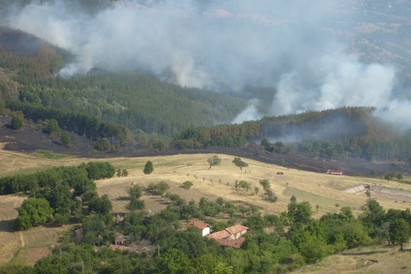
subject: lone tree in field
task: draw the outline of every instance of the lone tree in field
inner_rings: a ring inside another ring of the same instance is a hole
[[[207,159],[207,163],[208,162],[210,166],[209,167],[210,170],[212,166],[215,166],[220,165],[221,161],[221,159],[216,155],[215,155],[212,157]]]
[[[131,211],[140,210],[144,209],[145,205],[144,201],[140,200],[140,198],[142,195],[142,189],[137,185],[133,185],[128,191],[129,196],[130,194],[130,202],[127,207],[127,209]]]
[[[235,157],[233,161],[234,164],[242,170],[243,167],[247,167],[249,165],[246,162],[242,161],[240,157]]]
[[[400,244],[400,249],[402,252],[403,248],[403,244],[408,242],[410,237],[409,232],[409,226],[405,220],[401,218],[399,219],[393,220],[389,225],[389,237],[392,244]]]
[[[147,161],[146,165],[145,163],[144,171],[143,169],[144,174],[151,174],[154,170],[153,165],[151,161]]]

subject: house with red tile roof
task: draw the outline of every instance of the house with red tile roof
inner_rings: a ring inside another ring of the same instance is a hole
[[[249,228],[245,226],[239,224],[232,226],[220,231],[215,232],[208,235],[208,238],[213,239],[214,239],[221,245],[225,247],[228,247],[239,248],[241,245],[245,240],[246,239],[241,236],[243,235],[247,232]]]
[[[209,235],[210,233],[210,226],[207,224],[203,222],[197,221],[190,221],[188,225],[188,226],[192,226],[197,228],[201,230],[201,234],[203,237]]]
[[[241,245],[245,240],[244,236],[234,240],[228,239],[221,239],[217,240],[218,243],[225,248],[232,247],[237,249],[241,247]]]
[[[235,225],[227,228],[225,230],[230,233],[230,239],[237,239],[239,238],[246,233],[249,228],[245,226],[238,224]]]
[[[207,237],[211,239],[215,239],[217,240],[230,238],[231,234],[229,232],[225,230],[220,230],[222,231],[219,231],[212,233]]]

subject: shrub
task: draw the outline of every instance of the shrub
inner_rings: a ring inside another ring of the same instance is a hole
[[[144,174],[151,174],[154,170],[154,169],[153,165],[151,161],[147,161],[146,165],[145,163],[144,171],[143,169]]]
[[[17,115],[13,115],[12,118],[11,123],[11,127],[16,130],[20,129],[22,127],[23,123],[23,118]]]
[[[190,181],[185,181],[183,184],[183,188],[189,190],[193,185],[194,184]]]

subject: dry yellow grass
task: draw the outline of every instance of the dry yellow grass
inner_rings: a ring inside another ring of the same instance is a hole
[[[345,189],[362,184],[378,185],[411,191],[411,186],[393,181],[389,182],[378,179],[343,176],[333,176],[324,174],[301,171],[263,163],[249,159],[242,159],[250,165],[242,171],[232,163],[234,156],[228,155],[218,155],[222,160],[220,166],[215,166],[208,170],[207,159],[214,154],[203,154],[187,155],[147,157],[101,159],[97,161],[108,161],[113,164],[116,169],[127,169],[130,174],[126,177],[116,177],[109,179],[96,181],[99,194],[108,194],[113,204],[113,212],[126,212],[127,199],[121,198],[127,196],[127,190],[133,183],[144,187],[151,183],[166,181],[170,186],[169,192],[177,194],[189,201],[193,199],[197,202],[202,196],[214,201],[218,196],[231,201],[240,200],[261,207],[263,213],[274,213],[278,214],[285,211],[292,195],[296,196],[299,201],[309,201],[314,209],[314,217],[319,217],[325,213],[340,210],[335,205],[352,207],[355,213],[359,215],[361,206],[365,204],[367,198],[365,194],[358,195],[343,193]],[[24,198],[14,195],[0,197],[0,264],[8,261],[19,252],[18,257],[26,257],[32,247],[49,247],[56,243],[61,234],[68,228],[48,228],[38,227],[25,232],[11,232],[12,224],[17,214],[17,209]],[[0,176],[22,172],[30,172],[55,166],[68,166],[96,160],[88,158],[78,158],[48,159],[33,155],[0,150]],[[269,203],[262,198],[262,188],[259,184],[260,179],[268,179],[271,183],[271,187],[278,197],[278,201],[274,203]],[[159,197],[146,195],[142,197],[145,201],[147,209],[157,212],[167,206]],[[378,199],[379,203],[387,209],[391,208],[406,209],[410,204],[386,199]],[[235,191],[233,183],[237,180],[245,180],[252,184],[252,188],[248,194]],[[148,176],[143,173],[144,164],[149,160],[154,164],[154,172]],[[188,180],[195,183],[190,190],[186,190],[181,187],[182,183]],[[258,195],[251,195],[255,187],[259,187]],[[277,171],[282,171],[285,175],[276,175]],[[319,211],[315,213],[315,207],[318,203]]]
[[[25,198],[14,195],[7,195],[5,196],[1,196],[0,201],[0,265],[9,261],[17,255],[17,259],[24,262],[32,263],[30,252],[30,248],[45,247],[49,247],[56,244],[61,235],[66,232],[69,226],[57,227],[36,227],[27,231],[17,232],[13,232],[13,223],[18,214],[17,209]]]
[[[215,166],[208,170],[207,160],[212,154],[197,154],[195,155],[181,155],[158,157],[124,158],[112,159],[111,162],[118,168],[126,168],[130,172],[128,177],[105,179],[96,182],[100,194],[108,194],[113,201],[114,212],[124,212],[127,201],[119,198],[127,195],[127,190],[133,183],[144,187],[151,183],[157,183],[164,180],[171,186],[169,192],[178,194],[188,201],[192,199],[198,201],[202,196],[213,200],[219,197],[233,201],[241,200],[263,208],[263,213],[280,213],[286,210],[291,196],[296,196],[299,201],[306,201],[310,202],[315,212],[315,206],[319,204],[319,211],[314,213],[316,218],[326,213],[340,210],[335,206],[351,206],[356,214],[361,212],[360,208],[365,204],[367,198],[364,193],[356,195],[342,192],[344,190],[362,184],[378,185],[407,190],[411,190],[409,185],[396,182],[389,182],[379,179],[344,176],[334,176],[290,169],[243,158],[250,165],[242,171],[232,163],[234,156],[226,155],[218,155],[222,160],[220,166]],[[278,197],[278,201],[274,203],[269,203],[262,198],[262,188],[258,181],[263,179],[268,179],[271,183],[271,187]],[[159,203],[158,197],[148,196],[143,196],[148,208],[153,211],[161,210],[165,205]],[[410,204],[386,199],[379,199],[380,204],[387,208],[393,208],[406,209]],[[235,180],[245,180],[252,184],[252,188],[248,194],[241,191],[235,192],[234,185]],[[148,176],[143,173],[144,164],[150,159],[154,166],[154,172]],[[181,188],[182,183],[187,180],[193,181],[194,185],[189,191]],[[255,186],[259,188],[258,194],[252,195]],[[285,175],[276,175],[277,171],[282,171]]]
[[[330,256],[315,264],[306,266],[296,271],[291,272],[297,274],[301,273],[322,274],[373,274],[384,274],[388,273],[392,274],[401,273],[410,273],[411,266],[410,255],[410,249],[407,250],[405,245],[405,251],[401,252],[398,246],[394,247],[386,246],[374,246],[370,247],[362,247],[344,251],[339,254]]]

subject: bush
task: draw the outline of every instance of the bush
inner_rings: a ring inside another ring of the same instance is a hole
[[[151,174],[154,170],[153,165],[151,161],[147,161],[146,165],[145,163],[144,171],[143,169],[144,174]]]
[[[102,138],[98,140],[95,143],[94,148],[99,151],[104,151],[109,150],[111,146],[109,140],[105,138]]]
[[[61,130],[58,124],[57,120],[54,119],[50,119],[47,124],[47,129],[51,138],[55,138],[59,136],[61,131]]]
[[[185,181],[183,184],[183,188],[189,190],[193,185],[194,184],[190,181]]]
[[[67,132],[62,132],[60,139],[62,144],[67,147],[71,148],[72,146],[70,134]]]
[[[106,178],[110,178],[114,176],[115,174],[115,169],[110,163],[106,162],[90,162],[84,166],[88,174],[88,178],[93,180],[97,180]]]
[[[23,123],[23,118],[21,118],[21,117],[17,115],[13,115],[12,118],[11,123],[11,127],[16,130],[20,129],[22,127]]]

